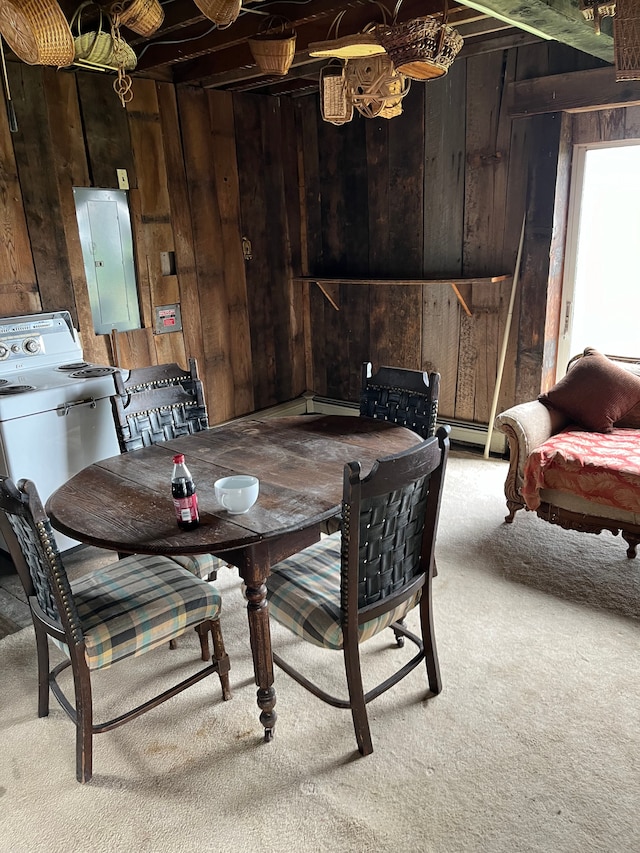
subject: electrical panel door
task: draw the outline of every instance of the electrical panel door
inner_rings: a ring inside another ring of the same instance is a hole
[[[96,334],[109,334],[112,330],[123,331],[140,328],[140,315],[135,274],[131,223],[126,190],[74,188],[75,205],[94,326]]]

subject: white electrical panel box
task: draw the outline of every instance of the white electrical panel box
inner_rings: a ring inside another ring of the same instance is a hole
[[[93,321],[96,334],[110,334],[112,330],[125,331],[141,327],[135,270],[131,224],[127,193],[122,190],[86,188],[73,188],[78,225]]]

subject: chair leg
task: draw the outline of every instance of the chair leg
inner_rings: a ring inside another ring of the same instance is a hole
[[[350,705],[355,733],[359,751],[364,756],[373,753],[373,748],[365,700],[364,690],[362,679],[358,643],[348,643],[345,637],[344,652],[344,658]]]
[[[223,700],[227,701],[232,698],[229,679],[230,661],[225,649],[219,619],[217,619],[208,623],[211,631],[213,644],[213,660],[218,664],[218,670],[223,696]]]
[[[396,641],[397,646],[401,648],[404,647],[405,641],[405,637],[393,626],[397,623],[392,623],[391,627],[395,635]],[[401,618],[403,619],[398,620],[397,624],[404,626],[406,626],[406,622],[405,618]]]
[[[430,584],[424,588],[420,604],[420,612],[422,635],[429,688],[431,693],[435,695],[441,693],[442,687],[433,622],[433,614],[431,588]]]
[[[195,630],[199,637],[201,650],[201,659],[207,662],[210,658],[208,638],[209,631],[212,623],[208,621],[196,625]]]
[[[38,623],[34,619],[34,624],[37,652],[38,678],[38,717],[44,717],[49,715],[49,651],[47,634]]]
[[[77,663],[73,665],[76,703],[76,776],[78,781],[82,783],[88,782],[92,776],[93,710],[92,705],[92,696],[89,670],[85,665],[80,672],[76,672]]]

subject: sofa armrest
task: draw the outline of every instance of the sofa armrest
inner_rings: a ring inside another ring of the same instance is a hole
[[[495,428],[505,434],[509,442],[510,452],[510,466],[505,485],[505,493],[510,514],[506,521],[511,521],[516,510],[525,506],[520,491],[523,481],[525,463],[530,453],[550,437],[564,428],[570,421],[564,414],[548,408],[538,401],[534,400],[514,406],[498,415],[495,421]]]

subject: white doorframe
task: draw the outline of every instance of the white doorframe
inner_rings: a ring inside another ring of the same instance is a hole
[[[558,347],[557,380],[565,374],[568,361],[581,347],[572,342],[572,330],[574,315],[576,279],[578,264],[579,239],[591,242],[601,240],[602,252],[614,252],[615,248],[604,244],[604,238],[597,233],[581,234],[581,211],[588,152],[597,149],[608,149],[634,146],[640,148],[640,140],[631,139],[574,145],[573,153],[565,252],[562,294],[562,310],[561,314]],[[602,286],[615,297],[616,276],[612,275],[610,279],[602,282]],[[640,340],[637,353],[613,352],[618,355],[640,355]],[[640,240],[630,247],[636,252]],[[621,312],[625,310],[624,303],[619,303]],[[627,310],[636,311],[636,307],[627,306]],[[598,340],[589,343],[597,348]]]

